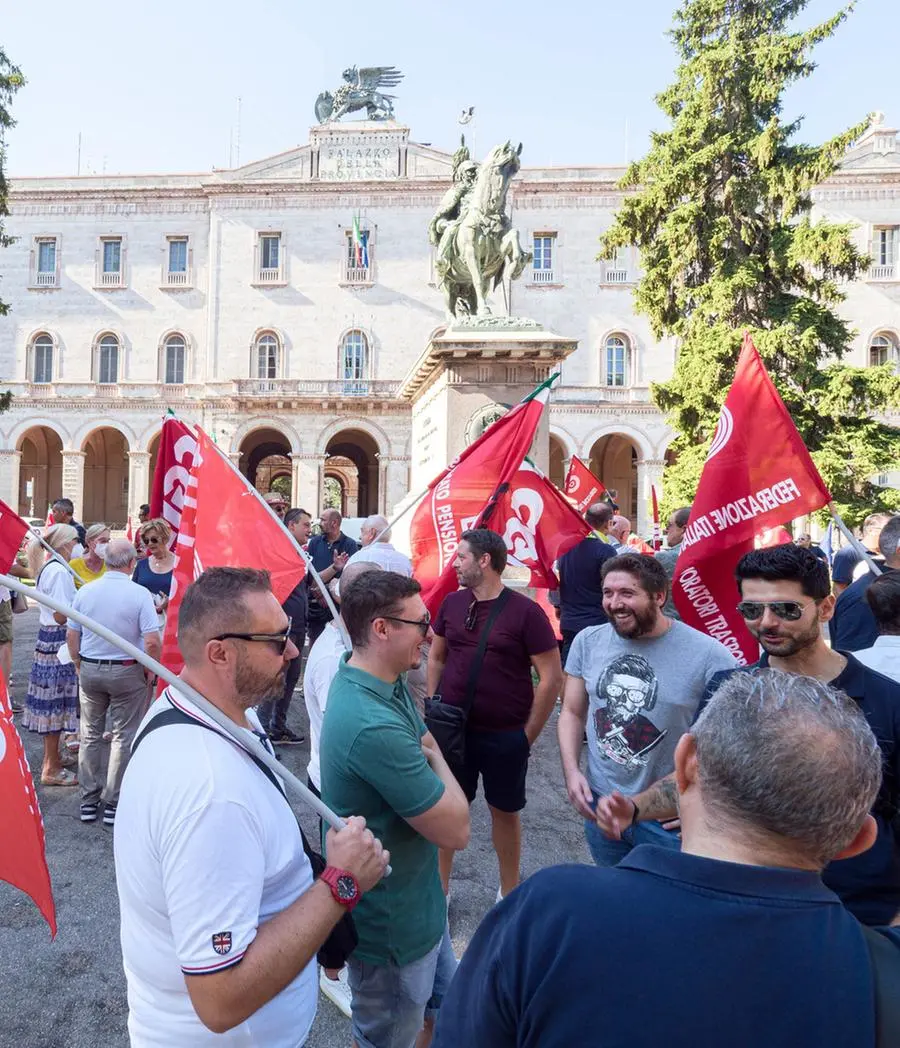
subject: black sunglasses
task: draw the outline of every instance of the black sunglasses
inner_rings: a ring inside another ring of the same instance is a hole
[[[290,639],[292,620],[289,616],[286,631],[273,634],[259,633],[224,633],[211,638],[215,640],[236,639],[254,642],[266,642],[274,645],[277,655],[283,655]]]
[[[751,621],[761,619],[767,607],[777,617],[786,621],[796,621],[800,619],[805,609],[811,605],[792,601],[774,601],[766,602],[742,601],[735,607],[745,620]]]
[[[468,609],[464,622],[464,627],[466,631],[470,631],[474,630],[477,614],[477,608],[478,602],[477,599],[472,601]]]
[[[417,626],[420,630],[423,637],[427,636],[428,631],[431,625],[431,614],[426,612],[425,618],[421,620],[411,620],[394,616],[376,616],[382,618],[392,621]]]

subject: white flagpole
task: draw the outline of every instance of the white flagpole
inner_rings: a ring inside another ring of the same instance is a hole
[[[45,540],[36,530],[32,529],[32,534],[46,551],[50,553],[52,559],[63,565],[73,577],[80,580],[80,578],[68,562],[56,551]],[[33,592],[29,587],[29,593]]]
[[[378,533],[372,541],[377,542],[384,534],[392,529],[396,524],[400,520],[412,510],[417,507],[420,502],[431,490],[431,485],[423,491],[389,522],[387,526]]]
[[[195,689],[150,656],[98,622],[57,600],[26,585],[18,579],[0,573],[0,584],[20,593],[82,625],[118,648],[174,687],[188,698],[242,747],[261,761],[332,827],[340,830],[346,823],[309,790],[307,786],[272,756],[252,733],[242,729]]]
[[[837,512],[832,502],[830,502],[827,507],[833,519],[842,533],[853,547],[860,555],[867,565],[870,571],[877,576],[883,573],[882,569],[873,559],[871,555],[865,548],[856,536],[853,535]]]

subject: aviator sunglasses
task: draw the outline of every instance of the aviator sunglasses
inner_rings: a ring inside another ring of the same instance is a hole
[[[805,604],[789,601],[771,601],[767,602],[743,601],[737,604],[736,608],[745,620],[751,621],[761,619],[767,607],[777,618],[787,621],[796,621],[800,619],[804,611],[812,602]]]

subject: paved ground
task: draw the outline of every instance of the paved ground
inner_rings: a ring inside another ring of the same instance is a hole
[[[0,883],[0,1048],[125,1048],[127,1010],[118,931],[119,922],[112,854],[112,833],[98,824],[83,826],[78,820],[78,789],[46,789],[38,784],[37,790],[46,826],[47,850],[56,903],[59,934],[51,944],[47,927],[29,898],[11,887]],[[523,872],[527,875],[551,863],[589,861],[579,822],[565,801],[554,731],[555,715],[535,749],[529,776],[529,803],[525,812]],[[487,810],[480,798],[473,807],[472,844],[457,860],[454,872],[451,928],[455,950],[460,955],[496,896],[498,880],[490,839]],[[13,694],[23,700],[38,623],[35,609],[15,618]],[[321,995],[317,1018],[308,1048],[347,1048],[349,1021]],[[304,779],[308,752],[305,746],[283,749],[285,764]],[[33,771],[40,768],[39,738],[23,732],[26,748]],[[298,694],[292,710],[292,728],[306,733],[305,709]],[[308,833],[314,832],[315,818],[299,813]]]

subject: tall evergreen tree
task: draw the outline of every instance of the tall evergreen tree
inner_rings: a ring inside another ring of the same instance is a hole
[[[782,122],[782,97],[787,87],[813,73],[812,50],[833,34],[850,12],[853,4],[808,31],[791,27],[809,0],[683,0],[670,33],[679,58],[676,81],[656,98],[671,127],[652,136],[650,152],[627,170],[620,186],[629,191],[610,230],[601,238],[601,258],[611,257],[617,248],[638,245],[644,274],[635,292],[636,309],[649,317],[656,337],[673,336],[679,351],[672,380],[653,386],[653,398],[675,429],[677,461],[666,472],[666,501],[670,507],[691,502],[722,401],[732,379],[744,330],[748,329],[840,509],[854,522],[873,509],[900,506],[900,492],[873,487],[869,478],[897,463],[897,431],[876,416],[900,402],[900,382],[891,365],[864,369],[840,364],[854,334],[839,314],[844,282],[853,279],[869,262],[852,243],[853,225],[811,220],[811,190],[834,172],[846,150],[868,128],[868,118],[818,147],[795,142],[801,120]]]
[[[10,106],[14,95],[25,82],[20,69],[11,63],[2,48],[0,48],[0,247],[8,247],[15,240],[6,233],[4,219],[9,215],[8,204],[8,188],[5,176],[5,131],[16,123],[10,113]],[[6,410],[10,406],[11,394],[7,392],[0,392],[0,411]],[[0,316],[5,316],[9,311],[9,305],[0,298]]]

